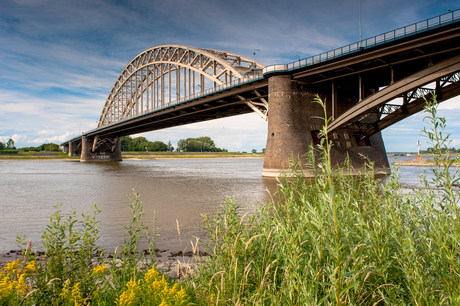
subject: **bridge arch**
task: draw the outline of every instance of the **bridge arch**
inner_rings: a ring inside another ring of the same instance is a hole
[[[107,99],[98,123],[98,128],[148,112],[166,107],[175,101],[240,78],[257,76],[265,66],[251,59],[233,53],[210,49],[201,49],[180,45],[161,45],[146,50],[137,55],[123,70],[117,79]]]

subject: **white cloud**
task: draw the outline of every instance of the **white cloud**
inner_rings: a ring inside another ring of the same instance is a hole
[[[458,96],[453,98],[452,98],[444,102],[440,103],[438,109],[442,110],[446,109],[447,110],[457,110],[457,112],[456,113],[460,115],[460,96]]]

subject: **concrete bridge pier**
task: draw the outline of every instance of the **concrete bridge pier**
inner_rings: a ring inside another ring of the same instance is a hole
[[[106,139],[102,139],[90,137],[82,136],[82,148],[80,162],[101,162],[122,161],[121,146],[120,138]]]
[[[60,149],[61,149],[63,153],[68,154],[69,152],[69,147],[70,143],[66,143],[68,144],[60,145]]]
[[[320,105],[312,102],[316,93],[306,85],[291,79],[291,75],[278,75],[268,78],[268,94],[270,109],[268,116],[268,130],[266,150],[263,169],[263,176],[270,177],[275,177],[280,175],[283,169],[288,170],[290,158],[300,158],[302,162],[306,161],[305,156],[310,145],[319,143],[318,134],[324,123],[324,111]],[[340,129],[328,136],[333,143],[331,151],[332,166],[342,166],[348,154],[351,163],[355,170],[355,174],[359,174],[362,167],[367,161],[362,158],[360,154],[368,157],[375,165],[375,169],[378,174],[384,175],[389,173],[389,165],[380,132],[367,139],[362,140],[349,129]],[[329,104],[326,108],[329,114],[331,107],[331,95],[319,93],[321,98]],[[312,170],[304,167],[303,171],[308,178],[313,176]],[[334,103],[340,103],[339,99]]]
[[[75,142],[68,142],[68,145],[64,145],[63,149],[64,151],[64,153],[68,153],[68,156],[79,156],[81,153],[81,142],[77,141],[73,141]]]

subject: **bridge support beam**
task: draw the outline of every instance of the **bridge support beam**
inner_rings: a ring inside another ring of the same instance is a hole
[[[98,141],[98,138],[94,138],[90,137],[82,136],[82,151],[81,155],[80,162],[105,162],[122,161],[121,149],[121,145],[120,138],[116,138],[109,141],[110,144],[104,143],[105,150],[100,150],[98,149],[93,151],[93,148],[96,148],[98,146],[93,142]]]
[[[270,77],[268,86],[270,111],[268,117],[268,132],[266,150],[263,169],[263,176],[272,177],[279,176],[284,169],[288,171],[290,158],[299,158],[302,162],[306,161],[305,156],[310,145],[318,143],[317,135],[324,124],[324,113],[320,105],[312,102],[315,94],[310,88],[291,79],[290,75],[279,75]],[[333,166],[342,166],[348,155],[351,164],[355,170],[355,174],[359,174],[362,167],[367,161],[359,154],[366,156],[373,162],[378,173],[383,175],[389,173],[389,165],[380,132],[363,141],[350,130],[337,130],[330,138],[333,143],[331,154]],[[307,177],[313,177],[313,170],[304,167],[303,171]],[[325,102],[329,101],[328,110],[332,110],[331,96],[323,95]]]

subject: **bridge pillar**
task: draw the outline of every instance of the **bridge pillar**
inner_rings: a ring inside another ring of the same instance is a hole
[[[290,75],[271,76],[268,81],[269,102],[268,123],[268,132],[266,150],[264,161],[263,176],[269,176],[273,177],[278,176],[283,168],[288,169],[289,166],[288,161],[291,157],[298,158],[302,158],[306,153],[313,140],[310,132],[312,129],[311,124],[319,125],[321,120],[312,118],[310,123],[308,117],[321,116],[322,109],[319,104],[310,103],[313,99],[313,94],[291,79]]]
[[[82,151],[81,155],[80,162],[105,162],[122,161],[121,148],[121,143],[119,138],[113,139],[111,144],[107,145],[105,142],[105,150],[100,150],[92,151],[94,144],[95,139],[91,137],[82,136]]]
[[[62,152],[63,153],[68,154],[69,148],[68,144],[64,145],[61,145],[59,146]]]
[[[81,145],[82,144],[78,141],[73,141],[75,142],[69,142],[68,145],[68,152],[65,153],[68,153],[68,156],[76,156],[80,155]]]
[[[263,176],[272,177],[279,176],[284,169],[288,172],[290,158],[299,158],[302,162],[306,161],[305,156],[310,145],[318,143],[317,135],[324,124],[324,111],[318,103],[312,103],[315,93],[305,85],[292,80],[290,75],[279,75],[268,78],[268,96],[270,108],[268,115],[268,132],[266,150],[263,169]],[[342,165],[348,155],[351,164],[355,169],[357,175],[366,162],[360,154],[366,156],[373,162],[378,173],[383,174],[389,173],[389,166],[380,132],[367,139],[362,141],[350,130],[337,130],[330,138],[333,143],[331,151],[331,158],[333,166]],[[312,170],[304,167],[303,171],[307,177],[313,176]],[[330,97],[323,95],[325,102],[331,101]]]

